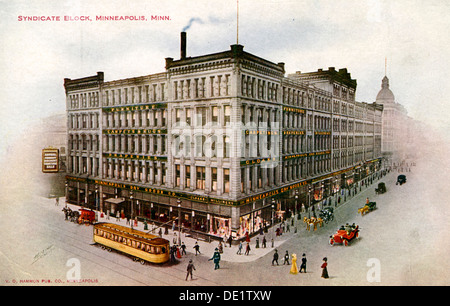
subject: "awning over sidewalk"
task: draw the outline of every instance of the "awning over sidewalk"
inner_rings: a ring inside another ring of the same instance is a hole
[[[114,204],[119,204],[124,202],[125,200],[125,198],[108,198],[110,199],[106,199],[105,202],[108,202]]]

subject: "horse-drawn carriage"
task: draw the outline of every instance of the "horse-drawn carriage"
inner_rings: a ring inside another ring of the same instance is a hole
[[[378,182],[378,188],[375,189],[376,194],[381,194],[386,192],[386,186],[384,182],[380,182],[379,184]]]
[[[396,185],[400,184],[401,185],[405,183],[406,183],[406,176],[402,174],[398,176],[397,179]]]
[[[359,226],[354,224],[351,226],[345,226],[347,227],[342,226],[339,230],[336,231],[336,233],[330,236],[329,244],[333,246],[333,245],[337,243],[342,244],[345,246],[348,246],[349,242],[353,240],[354,239],[359,237]]]
[[[326,224],[329,222],[334,220],[334,215],[333,213],[334,211],[332,207],[326,207],[320,211],[319,214],[319,218],[321,218]]]
[[[73,210],[69,207],[65,207],[61,210],[64,212],[65,216],[65,220],[80,224],[84,223],[93,224],[95,221],[95,213],[94,211],[82,208],[79,211]]]
[[[363,216],[369,212],[370,212],[376,209],[376,202],[369,202],[369,203],[365,205],[365,206],[358,209],[358,213],[360,213],[362,217]]]

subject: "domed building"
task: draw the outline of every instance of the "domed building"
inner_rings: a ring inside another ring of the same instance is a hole
[[[380,90],[377,95],[375,103],[383,105],[382,126],[382,144],[381,148],[383,156],[389,158],[396,157],[400,157],[403,155],[406,142],[407,128],[407,110],[400,104],[395,102],[395,97],[389,86],[389,80],[387,76],[384,76]]]

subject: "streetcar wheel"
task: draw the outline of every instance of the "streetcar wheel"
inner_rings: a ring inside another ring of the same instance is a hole
[[[140,259],[142,260],[140,260],[141,265],[144,265],[145,264],[145,260]]]
[[[110,248],[108,248],[107,251],[110,252],[113,250]]]

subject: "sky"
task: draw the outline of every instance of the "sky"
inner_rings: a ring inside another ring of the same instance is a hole
[[[195,56],[227,50],[238,41],[246,51],[276,63],[284,62],[287,73],[315,71],[320,68],[346,68],[357,81],[356,101],[373,103],[381,86],[381,81],[386,73],[397,102],[403,105],[411,117],[444,132],[450,128],[450,104],[444,92],[450,92],[450,83],[448,78],[450,47],[450,0],[398,0],[394,1],[374,0],[239,0],[239,31],[237,36],[237,0],[151,0],[103,1],[46,0],[36,1],[0,0],[0,79],[2,84],[0,94],[0,157],[18,136],[30,130],[37,121],[48,116],[65,112],[64,78],[77,78],[95,75],[99,70],[104,72],[106,81],[121,79],[163,72],[166,57],[179,58],[179,34],[184,28],[187,32],[187,56]],[[145,20],[131,21],[96,21],[96,15],[134,16]],[[24,21],[18,16],[60,16],[60,21]],[[88,16],[92,21],[65,21],[63,16]],[[151,21],[151,15],[169,16],[170,20]]]

